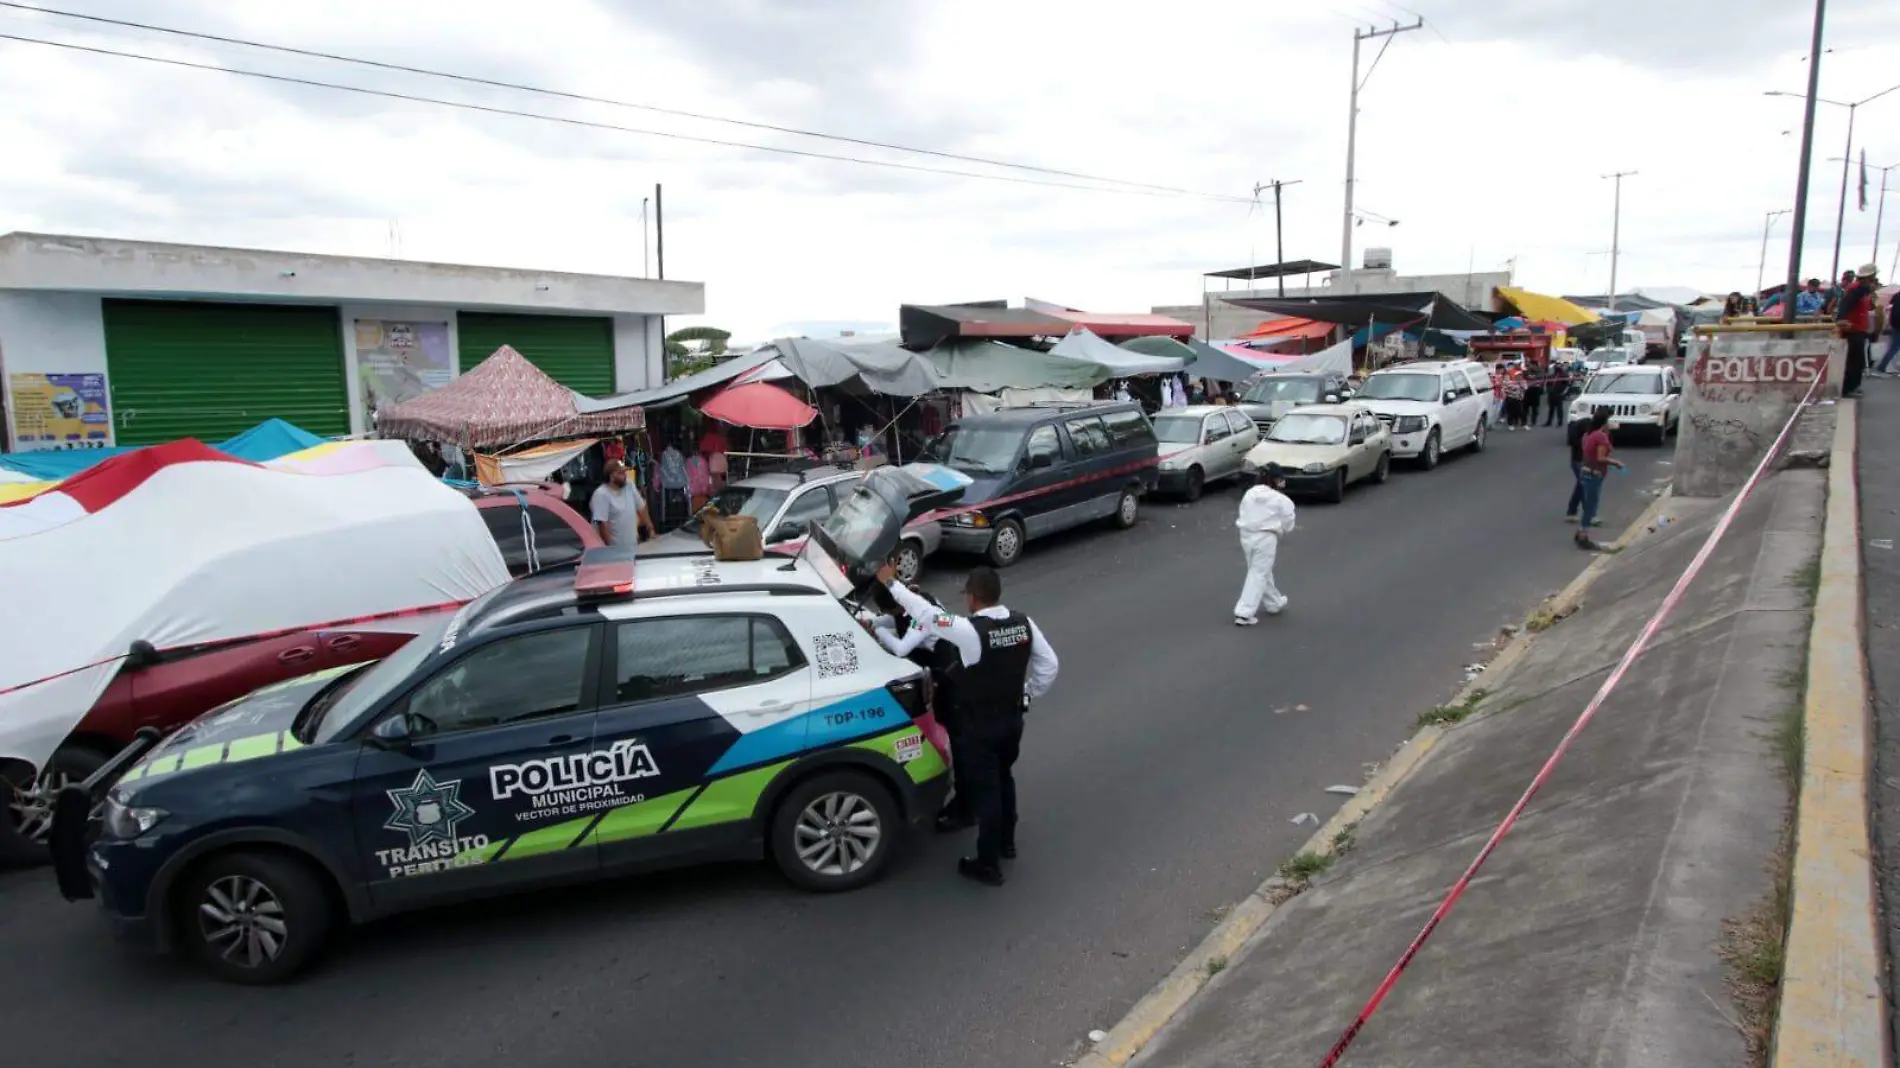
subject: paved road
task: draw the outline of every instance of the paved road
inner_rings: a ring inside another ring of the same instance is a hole
[[[1889,968],[1889,1018],[1895,1042],[1900,1043],[1900,1016],[1893,1012],[1894,982],[1900,981],[1900,959],[1893,952],[1900,944],[1900,554],[1893,547],[1900,534],[1900,380],[1870,377],[1863,386],[1858,417],[1858,483],[1860,495],[1866,648],[1874,701],[1876,746],[1873,803],[1875,840]]]
[[[0,1046],[20,1065],[438,1065],[684,1066],[762,1064],[823,1068],[1052,1065],[1068,1057],[1089,1029],[1109,1026],[1211,927],[1218,909],[1244,896],[1309,833],[1288,818],[1337,807],[1326,785],[1361,781],[1363,763],[1387,757],[1420,712],[1451,694],[1476,643],[1572,578],[1585,562],[1560,519],[1568,470],[1556,430],[1494,435],[1491,451],[1353,492],[1342,506],[1305,506],[1279,565],[1290,612],[1249,630],[1229,622],[1241,572],[1229,493],[1189,506],[1153,504],[1133,532],[1087,531],[1039,544],[1006,578],[1008,603],[1034,615],[1062,654],[1062,679],[1033,715],[1019,772],[1025,817],[1010,885],[997,891],[955,877],[958,841],[923,839],[885,883],[853,895],[817,898],[794,893],[763,866],[733,866],[509,899],[374,926],[301,985],[264,991],[220,986],[177,966],[116,951],[88,907],[59,903],[44,874],[0,875]],[[1606,492],[1609,529],[1619,532],[1641,509],[1665,452],[1636,449]]]

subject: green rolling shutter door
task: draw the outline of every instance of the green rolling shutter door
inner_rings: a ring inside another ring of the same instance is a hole
[[[118,445],[147,445],[191,436],[209,443],[220,442],[273,416],[320,435],[344,435],[350,432],[343,345],[337,308],[325,306],[285,306],[107,299],[103,305],[108,377]]]
[[[459,370],[467,372],[503,345],[509,345],[556,381],[581,394],[603,397],[614,392],[614,349],[612,319],[597,317],[500,314],[463,312],[458,315]]]

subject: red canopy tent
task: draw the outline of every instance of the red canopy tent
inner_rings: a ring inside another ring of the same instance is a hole
[[[641,429],[644,425],[643,411],[637,406],[583,414],[576,405],[580,395],[556,382],[510,346],[504,346],[447,385],[377,411],[376,430],[380,436],[415,440],[448,442],[479,450],[534,441],[593,437]]]

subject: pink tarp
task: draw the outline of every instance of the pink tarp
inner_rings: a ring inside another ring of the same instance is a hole
[[[378,411],[376,433],[387,437],[446,442],[482,450],[533,441],[603,436],[643,428],[643,411],[636,406],[583,414],[577,407],[578,395],[556,382],[510,346],[503,346],[481,363],[447,385]]]

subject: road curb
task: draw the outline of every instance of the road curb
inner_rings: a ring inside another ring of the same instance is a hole
[[[1293,886],[1277,873],[1263,882],[1242,901],[1108,1032],[1107,1036],[1074,1063],[1074,1068],[1119,1068],[1139,1053],[1220,971],[1211,962],[1227,962],[1271,919]],[[1423,763],[1452,726],[1427,725],[1417,730],[1378,771],[1305,842],[1297,853],[1335,854],[1334,838],[1369,814]],[[1526,627],[1487,664],[1486,671],[1460,688],[1453,703],[1464,704],[1481,697],[1486,678],[1495,679],[1522,657],[1539,634]],[[1586,591],[1608,565],[1609,555],[1599,555],[1559,593],[1539,605],[1532,615],[1545,612],[1560,618],[1580,607]],[[1670,496],[1666,488],[1612,545],[1618,549],[1629,546],[1651,528]]]
[[[1883,1064],[1887,1032],[1881,983],[1880,928],[1869,822],[1870,748],[1869,683],[1864,655],[1857,465],[1857,403],[1841,401],[1829,463],[1826,519],[1808,653],[1802,770],[1797,806],[1791,906],[1772,1059],[1773,1068],[1872,1068]]]

